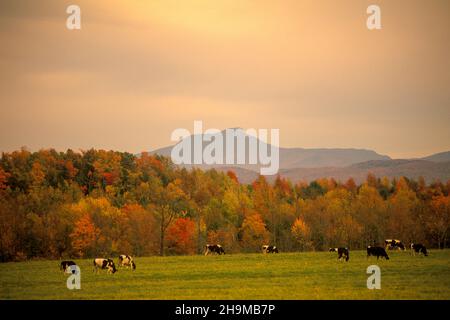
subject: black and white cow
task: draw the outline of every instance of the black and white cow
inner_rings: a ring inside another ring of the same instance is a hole
[[[386,252],[385,248],[381,247],[373,246],[368,246],[367,249],[367,258],[370,256],[376,256],[378,261],[380,255],[383,259],[383,257],[387,260],[389,260],[389,258]]]
[[[219,254],[217,255],[225,254],[225,252],[223,248],[220,244],[210,245],[212,244],[207,244],[205,247],[205,256],[211,253],[212,254]]]
[[[386,250],[395,249],[400,250],[404,250],[406,249],[404,245],[400,240],[394,239],[387,239],[386,238],[385,243]]]
[[[120,255],[118,261],[118,266],[120,266],[127,267],[127,268],[131,267],[132,270],[134,270],[136,269],[136,265],[132,257],[128,255]]]
[[[262,247],[262,251],[264,254],[269,253],[279,253],[279,251],[277,247],[275,246],[267,245],[263,245]]]
[[[349,249],[346,247],[341,247],[337,248],[330,248],[329,251],[332,252],[337,252],[338,254],[338,260],[345,259],[345,261],[349,261]]]
[[[413,255],[417,254],[416,253],[420,254],[421,252],[424,256],[428,256],[427,250],[425,246],[421,244],[417,244],[411,243],[410,247]]]
[[[115,273],[117,270],[113,261],[114,260],[101,258],[95,258],[93,262],[94,267],[94,271],[98,273],[98,270],[101,269],[107,269],[107,273]]]
[[[60,270],[64,272],[67,272],[68,268],[69,267],[77,264],[73,261],[69,260],[64,260],[66,261],[62,261],[60,265]]]

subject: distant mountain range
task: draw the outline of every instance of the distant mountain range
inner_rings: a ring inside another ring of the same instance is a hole
[[[293,181],[304,181],[309,182],[316,179],[326,177],[331,177],[344,182],[351,176],[357,183],[364,181],[369,171],[379,178],[384,176],[391,178],[403,176],[416,179],[422,176],[428,182],[436,180],[446,181],[450,179],[450,151],[434,154],[420,159],[392,159],[388,156],[379,154],[372,150],[361,149],[325,148],[316,149],[294,148],[279,148],[280,165],[279,175],[288,178]],[[221,171],[233,170],[241,182],[249,183],[255,180],[259,175],[260,165],[208,165],[203,164],[194,166],[203,169],[215,168]],[[149,152],[153,154],[158,154],[170,157],[174,145]],[[256,137],[246,135],[241,128],[235,128],[246,136],[246,147],[252,141],[260,143]],[[191,151],[193,152],[193,142],[196,136],[191,136],[185,139],[191,139]],[[276,176],[267,176],[268,180],[273,180]],[[246,157],[248,157],[248,147],[246,149]],[[189,168],[194,165],[182,165]],[[204,147],[210,142],[203,142]],[[220,133],[225,137],[224,130]],[[263,147],[269,146],[263,143]],[[223,152],[225,153],[225,146]]]

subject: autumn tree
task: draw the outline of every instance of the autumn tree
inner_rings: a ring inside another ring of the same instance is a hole
[[[312,248],[311,237],[311,230],[302,218],[297,218],[293,224],[291,228],[291,231],[295,239],[299,245],[301,251],[304,251]]]
[[[354,214],[356,219],[362,227],[362,230],[360,240],[359,247],[363,248],[369,245],[373,245],[374,243],[381,243],[387,236],[387,228],[390,217],[387,211],[387,204],[380,195],[376,188],[372,187],[367,184],[363,184],[360,188],[358,193],[352,203],[352,211]]]
[[[0,167],[0,193],[3,189],[4,191],[7,187],[7,180],[10,175],[11,174],[9,174],[3,170],[4,169]]]
[[[165,233],[167,229],[175,218],[181,214],[185,213],[186,203],[186,195],[180,187],[180,180],[175,180],[169,183],[161,195],[158,208],[156,210],[160,218],[160,255],[164,255],[164,241]]]
[[[242,237],[242,242],[245,243],[244,249],[255,251],[260,249],[262,245],[267,244],[270,236],[268,231],[266,230],[266,226],[261,216],[257,213],[252,213],[244,219],[241,229]]]
[[[431,203],[432,213],[428,217],[426,221],[426,226],[433,238],[437,243],[438,248],[445,248],[445,247],[450,229],[450,196],[439,196],[434,198]]]
[[[97,249],[96,245],[100,237],[101,231],[94,224],[89,214],[85,214],[78,220],[75,223],[74,229],[70,236],[72,240],[72,245],[74,249],[79,257],[88,257],[92,256],[97,253]]]
[[[155,216],[154,207],[150,206],[145,208],[138,204],[127,204],[120,210],[125,214],[128,225],[124,232],[126,232],[125,236],[128,241],[131,248],[129,252],[134,255],[141,256],[159,254],[159,248],[158,244],[159,238],[159,230]]]
[[[167,229],[167,241],[169,250],[171,253],[182,254],[194,254],[196,251],[196,245],[195,241],[196,231],[196,223],[189,218],[182,217],[176,219]]]
[[[417,228],[420,228],[418,217],[418,209],[419,201],[415,193],[410,189],[407,181],[403,177],[398,180],[396,187],[396,192],[388,201],[388,213],[387,238],[396,238],[403,239],[403,241],[409,242],[416,238],[418,233]]]

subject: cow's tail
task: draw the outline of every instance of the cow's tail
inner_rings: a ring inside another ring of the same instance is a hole
[[[424,256],[428,256],[428,253],[426,248],[424,246],[423,248],[423,252]]]
[[[346,261],[349,261],[349,251],[347,251],[346,257]]]

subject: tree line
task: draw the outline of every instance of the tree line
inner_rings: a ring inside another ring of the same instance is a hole
[[[381,243],[387,238],[395,238],[407,242],[420,242],[435,248],[447,248],[450,225],[450,182],[435,181],[427,184],[422,177],[416,181],[405,177],[390,179],[369,174],[365,182],[357,186],[352,178],[344,182],[324,178],[308,183],[300,181],[294,183],[279,176],[270,184],[263,175],[250,184],[241,184],[233,171],[223,172],[215,170],[185,169],[173,165],[169,158],[143,153],[138,156],[124,152],[97,150],[58,152],[52,149],[30,152],[24,149],[2,154],[0,162],[0,261],[16,261],[34,258],[49,258],[109,256],[125,253],[141,256],[152,255],[199,254],[207,243],[221,243],[228,252],[257,252],[263,244],[274,244],[283,251],[325,250],[330,247],[347,246],[353,249],[364,249],[368,244]]]

